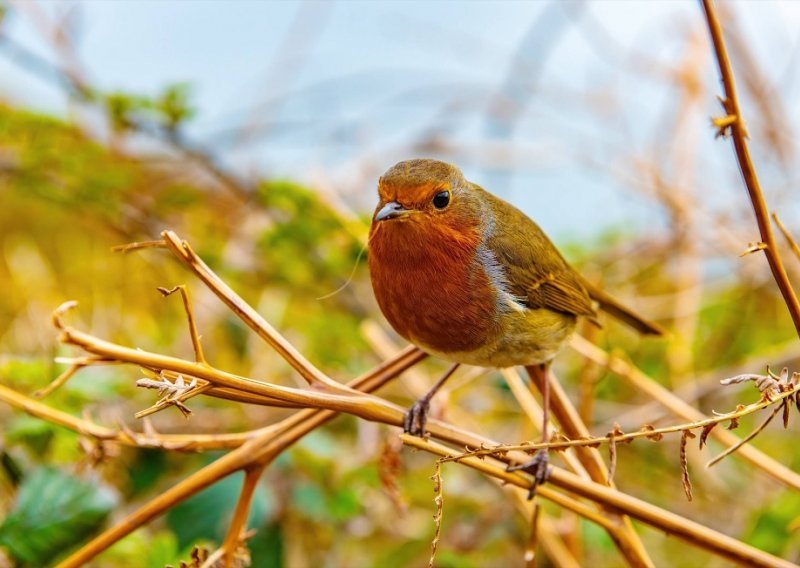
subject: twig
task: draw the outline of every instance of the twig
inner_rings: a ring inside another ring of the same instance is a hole
[[[434,483],[434,501],[436,508],[434,516],[433,515],[435,529],[434,530],[434,536],[431,543],[431,550],[428,567],[433,568],[435,557],[441,534],[443,510],[444,499],[441,472],[442,463],[438,461],[434,465],[434,472],[431,478]]]
[[[62,373],[46,387],[35,392],[33,397],[40,398],[44,398],[68,382],[77,372],[86,367],[102,361],[104,359],[97,357],[87,357],[80,361],[73,363]]]
[[[769,416],[755,429],[737,444],[728,448],[716,457],[711,460],[707,463],[706,467],[711,467],[729,455],[733,453],[758,435],[772,420],[787,402],[785,399],[781,405],[776,405]]]
[[[793,252],[797,257],[800,261],[800,246],[794,238],[790,232],[784,225],[779,218],[776,212],[772,212],[772,217],[774,221],[783,235],[789,246]]]
[[[496,446],[487,446],[465,451],[463,453],[448,457],[447,461],[458,461],[464,457],[493,456],[511,451],[523,451],[529,454],[533,453],[540,449],[558,450],[583,447],[595,448],[605,443],[616,444],[623,442],[629,442],[639,438],[658,439],[662,435],[709,427],[722,422],[737,421],[741,418],[773,405],[776,406],[772,413],[778,413],[784,400],[790,399],[800,393],[800,383],[776,395],[770,399],[763,397],[760,401],[746,406],[741,404],[737,410],[701,420],[659,428],[646,425],[639,431],[625,433],[621,432],[601,437],[581,437],[573,439],[560,440],[544,443],[501,444]],[[749,436],[738,443],[736,449],[753,437]]]
[[[560,384],[549,369],[543,369],[539,366],[531,366],[526,369],[533,383],[543,393],[544,381],[548,381],[552,411],[563,431],[568,437],[575,438],[590,437],[589,431]],[[606,514],[615,519],[615,527],[609,534],[628,563],[634,566],[654,566],[638,535],[635,531],[629,518],[615,511],[606,509]],[[591,479],[597,483],[608,484],[607,470],[597,449],[588,445],[577,448],[577,457],[586,469]]]
[[[224,540],[221,549],[225,566],[232,566],[235,554],[240,544],[243,534],[246,530],[246,524],[255,490],[258,482],[266,466],[260,464],[254,467],[246,469],[243,484],[234,513]]]
[[[181,297],[188,322],[190,335],[195,355],[195,362],[206,364],[206,361],[203,352],[199,334],[197,328],[193,310],[190,300],[189,293],[186,285],[179,285],[169,289],[158,287],[158,291],[165,297],[172,295],[175,291],[180,291]]]
[[[766,204],[749,151],[747,136],[735,86],[733,71],[727,52],[721,28],[713,0],[702,0],[703,7],[721,76],[726,98],[721,102],[727,114],[728,122],[720,127],[719,132],[730,132],[742,175],[751,200],[762,241],[766,246],[764,252],[775,280],[780,290],[797,332],[800,337],[800,304],[788,278],[773,234]]]
[[[557,487],[575,494],[601,503],[688,542],[697,545],[745,566],[771,568],[785,568],[796,567],[793,563],[774,556],[700,524],[665,510],[600,483],[585,480],[558,467],[554,467],[547,484],[539,487],[536,494],[543,498],[554,501],[561,496],[553,487]],[[470,456],[463,464],[510,484],[529,489],[533,480],[516,472],[507,472],[502,463]],[[405,444],[438,456],[446,461],[453,456],[452,449],[436,442],[402,434],[401,438]]]
[[[283,451],[305,435],[335,417],[337,413],[327,410],[305,409],[278,423],[254,432],[239,447],[188,477],[131,513],[117,524],[103,532],[59,564],[59,568],[78,568],[119,540],[202,489],[241,469],[258,464],[267,465]],[[405,370],[424,359],[426,355],[415,348],[409,347],[371,371],[351,382],[350,387],[369,392],[379,388]],[[442,427],[432,419],[428,424],[428,431],[442,434]]]
[[[704,414],[667,389],[629,362],[619,357],[612,355],[575,334],[570,340],[570,347],[582,355],[607,368],[629,383],[634,389],[651,397],[678,417],[695,422],[708,419]],[[800,490],[800,476],[789,468],[752,446],[746,445],[736,454],[751,464],[787,486]],[[728,430],[718,428],[711,430],[716,423],[706,425],[709,430],[700,435],[704,443],[709,433],[720,443],[729,447],[739,443],[741,439]]]
[[[169,249],[189,267],[235,314],[264,340],[299,373],[310,384],[319,384],[338,390],[343,390],[344,386],[328,377],[317,369],[298,351],[290,344],[257,312],[245,302],[202,261],[186,242],[182,240],[172,231],[163,231],[162,236]]]
[[[206,380],[221,388],[228,388],[235,392],[325,409],[307,408],[277,424],[253,433],[252,437],[236,449],[161,494],[80,549],[62,563],[62,568],[81,566],[124,536],[203,488],[236,471],[266,465],[300,438],[332,418],[339,411],[390,424],[401,424],[404,413],[403,409],[357,390],[371,391],[426,356],[414,348],[406,350],[403,356],[376,369],[374,374],[355,381],[345,388],[343,384],[335,391],[323,388],[292,389],[233,375],[206,365],[116,345],[67,326],[64,320],[64,312],[76,304],[68,303],[55,312],[53,319],[63,341],[74,344],[89,352],[156,370],[162,369]],[[692,530],[693,537],[675,525],[693,528],[691,521],[659,509],[647,509],[648,505],[631,504],[630,497],[618,492],[604,493],[610,489],[569,474],[556,468],[551,479],[555,485],[591,499],[610,511],[626,513],[630,507],[639,508],[638,514],[655,526],[678,535],[708,550],[755,565],[768,565],[761,561],[751,562],[752,558],[775,558],[733,539],[721,540],[718,534]],[[497,444],[493,441],[435,420],[429,420],[428,432],[438,439],[464,447],[489,447]],[[620,535],[617,514],[602,513],[562,496],[547,486],[541,489],[555,502],[599,524],[614,534]],[[204,282],[229,305],[240,303],[233,312],[245,319],[252,309],[226,287],[217,286],[219,278],[208,270]],[[199,266],[187,245],[169,248],[193,269]],[[270,328],[261,331],[260,336],[275,334],[271,339],[280,345],[287,341]],[[503,473],[525,487],[530,482],[522,476]],[[525,457],[518,452],[499,459],[521,461]],[[259,322],[252,319],[252,324],[258,328]],[[467,461],[481,461],[475,457]]]
[[[150,248],[166,248],[166,243],[162,240],[154,240],[148,241],[136,242],[115,246],[110,249],[114,252],[120,252],[124,254],[143,249]]]

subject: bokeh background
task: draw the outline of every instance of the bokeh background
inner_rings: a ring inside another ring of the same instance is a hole
[[[721,114],[718,77],[699,6],[694,2],[45,2],[0,1],[0,382],[28,394],[44,386],[64,369],[54,358],[74,354],[57,345],[49,313],[64,300],[79,300],[75,321],[99,336],[164,353],[190,355],[191,347],[179,301],[162,299],[155,286],[190,285],[208,358],[219,368],[284,384],[299,384],[299,379],[162,250],[112,254],[112,245],[156,238],[163,228],[174,228],[219,273],[323,370],[340,380],[351,378],[402,347],[374,305],[362,252],[379,174],[398,160],[428,155],[458,164],[469,178],[520,207],[540,223],[583,274],[674,332],[670,341],[643,341],[610,321],[591,340],[625,355],[702,411],[727,410],[757,397],[755,390],[718,387],[720,377],[798,363],[797,339],[762,256],[738,256],[758,235],[729,141],[716,140],[708,118]],[[426,564],[433,535],[431,457],[402,451],[399,471],[385,471],[396,452],[396,430],[341,417],[300,442],[269,469],[257,493],[251,523],[259,532],[250,542],[254,566],[417,566]],[[126,449],[90,465],[77,435],[0,405],[3,442],[0,478],[0,541],[7,564],[42,566],[215,457]],[[722,2],[721,9],[756,161],[768,202],[795,235],[800,234],[795,127],[799,119],[800,3],[787,2]],[[705,471],[709,452],[689,451],[695,501],[682,499],[676,440],[620,447],[617,482],[622,489],[796,562],[798,495],[734,459]],[[444,468],[446,511],[437,563],[442,566],[521,566],[527,524],[496,485],[456,465]],[[218,484],[116,545],[96,561],[95,566],[162,566],[188,558],[192,546],[221,538],[241,481],[236,478]],[[594,432],[679,422],[661,407],[568,350],[557,360],[557,371]],[[535,436],[499,374],[465,369],[441,397],[435,412],[449,420],[509,443]],[[153,392],[136,389],[137,369],[100,367],[83,371],[46,402],[76,415],[86,411],[100,423],[141,428],[132,415],[156,400]],[[224,432],[260,427],[285,415],[280,411],[194,398],[189,421],[174,410],[155,415],[151,423],[161,432]],[[604,531],[554,509],[547,510],[587,566],[619,566],[622,562]],[[683,545],[676,561],[676,542],[643,528],[645,543],[659,566],[724,566],[724,562]],[[433,360],[388,389],[385,395],[406,405],[424,391],[445,366]],[[793,431],[772,427],[753,443],[793,469],[800,467]],[[29,497],[48,490],[62,496],[61,518]],[[795,283],[800,263],[787,250],[787,266]],[[387,476],[399,485],[399,497],[386,485]],[[33,529],[49,537],[30,541]]]

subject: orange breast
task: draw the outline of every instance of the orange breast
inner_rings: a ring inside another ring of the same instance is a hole
[[[455,232],[444,226],[424,227],[412,221],[389,221],[374,230],[370,240],[369,263],[373,288],[380,307],[388,321],[401,336],[424,349],[429,348],[443,353],[471,351],[484,345],[499,333],[497,317],[497,294],[491,281],[475,254],[481,239],[477,228]]]

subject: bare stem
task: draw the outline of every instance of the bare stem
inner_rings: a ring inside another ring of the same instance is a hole
[[[612,355],[578,335],[574,335],[570,342],[570,347],[585,357],[607,368],[629,383],[634,389],[651,397],[666,408],[676,416],[685,420],[696,422],[704,420],[708,417],[674,393],[661,385],[634,365],[620,357]],[[789,487],[800,490],[800,475],[751,445],[745,445],[736,453],[744,460]],[[716,428],[711,431],[711,435],[720,443],[727,447],[739,444],[740,438],[727,429]]]
[[[569,492],[604,504],[667,533],[745,566],[771,568],[787,568],[796,566],[790,562],[769,554],[714,530],[602,484],[583,479],[560,468],[554,468],[547,485],[537,487],[537,495],[549,500],[559,493],[552,487],[557,487]],[[506,471],[502,464],[485,458],[469,457],[463,464],[507,483],[528,489],[533,481],[520,473]],[[453,456],[451,448],[430,440],[425,440],[404,434],[400,437],[405,444],[447,459]]]
[[[798,260],[800,260],[800,246],[794,238],[791,233],[784,225],[781,221],[776,212],[772,212],[772,217],[774,221],[783,235],[793,253],[797,256]]]
[[[764,252],[775,280],[787,306],[799,337],[800,335],[800,304],[786,273],[773,233],[766,204],[751,157],[747,140],[747,135],[738,99],[733,72],[725,44],[722,30],[713,0],[701,0],[720,72],[726,98],[722,102],[727,115],[727,122],[718,124],[720,132],[730,131],[739,166],[752,204],[762,241],[766,245]]]

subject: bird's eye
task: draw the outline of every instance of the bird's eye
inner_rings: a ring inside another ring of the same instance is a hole
[[[432,201],[433,205],[438,209],[443,209],[449,205],[450,199],[450,191],[442,191],[435,195]]]

